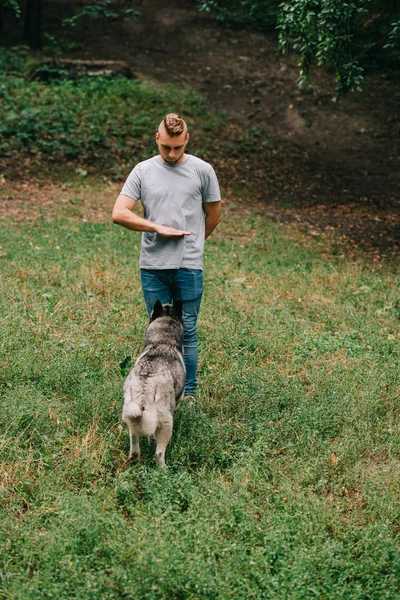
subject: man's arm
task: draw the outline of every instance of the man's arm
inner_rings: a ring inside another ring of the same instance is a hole
[[[207,239],[212,232],[217,226],[221,222],[222,208],[222,204],[220,200],[215,202],[204,202],[203,206],[206,217],[205,218],[205,239]]]
[[[177,239],[185,235],[190,235],[190,232],[182,230],[178,230],[172,227],[164,226],[145,219],[134,213],[132,211],[137,201],[123,194],[120,194],[115,203],[112,214],[112,222],[118,224],[126,228],[136,231],[154,232],[163,237],[167,237]]]

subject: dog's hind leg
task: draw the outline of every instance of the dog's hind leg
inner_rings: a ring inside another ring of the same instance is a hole
[[[159,467],[164,468],[165,466],[165,454],[166,448],[170,439],[172,435],[173,421],[172,416],[169,415],[164,418],[160,424],[156,433],[156,456]]]
[[[128,424],[130,436],[130,446],[129,459],[135,462],[139,461],[140,455],[140,451],[139,438]]]

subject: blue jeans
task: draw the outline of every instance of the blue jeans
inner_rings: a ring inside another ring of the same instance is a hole
[[[183,269],[149,270],[140,269],[141,281],[144,298],[147,310],[150,316],[154,305],[157,300],[164,304],[169,303],[173,300],[182,300],[183,308],[184,332],[184,358],[186,369],[185,395],[193,395],[197,387],[197,376],[198,348],[196,334],[197,320],[203,292],[203,274],[201,270]]]

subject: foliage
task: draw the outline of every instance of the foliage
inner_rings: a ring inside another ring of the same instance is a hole
[[[123,17],[129,16],[132,18],[138,17],[140,13],[137,9],[131,6],[132,2],[126,0],[121,2],[116,3],[112,0],[99,0],[93,4],[87,4],[72,17],[63,21],[63,25],[74,27],[79,23],[86,18],[95,19],[117,19]]]
[[[140,14],[136,7],[136,3],[132,0],[121,0],[117,2],[110,0],[95,0],[90,3],[86,2],[84,6],[80,9],[69,19],[65,19],[63,24],[74,27],[82,20],[86,17],[92,19],[115,19],[128,16],[135,18]],[[17,0],[5,0],[4,4],[4,8],[9,9],[20,19],[23,14],[23,3]]]
[[[270,0],[265,2],[250,0],[235,0],[231,1],[223,0],[198,0],[198,6],[201,11],[211,12],[218,20],[228,24],[237,24],[243,26],[249,25],[256,28],[269,29],[275,27],[276,25],[278,11],[281,0]]]
[[[22,13],[20,3],[16,0],[4,0],[4,8],[9,9],[19,18],[19,16],[20,18]]]
[[[22,69],[21,54],[13,54],[14,58],[7,59],[8,53],[1,53],[0,64],[4,70],[0,77],[0,154],[10,157],[24,155],[39,162],[43,156],[55,162],[77,160],[86,164],[96,164],[98,169],[105,165],[116,172],[126,164],[146,158],[155,151],[154,137],[152,133],[156,130],[161,116],[172,111],[184,112],[189,122],[207,112],[202,98],[190,89],[179,90],[169,85],[163,87],[121,77],[83,76],[75,80],[62,79],[63,72],[57,73],[61,78],[47,84],[37,81],[28,81],[18,69]]]
[[[214,11],[219,19],[241,19],[252,24],[257,21],[258,25],[265,27],[271,20],[271,15],[277,15],[277,26],[279,33],[279,43],[282,50],[294,49],[300,56],[300,85],[304,85],[308,78],[310,67],[313,62],[332,70],[336,77],[336,91],[338,97],[349,91],[360,90],[365,71],[373,69],[397,68],[400,58],[400,9],[399,4],[390,0],[365,0],[349,2],[338,0],[294,0],[290,2],[266,2],[259,0],[247,0],[232,4],[224,0],[201,0],[199,5],[202,10]]]
[[[337,0],[296,0],[290,3],[282,3],[279,22],[281,48],[292,47],[300,54],[300,84],[306,81],[311,63],[315,59],[318,64],[332,69],[336,75],[336,88],[339,95],[354,90],[360,90],[365,69],[373,62],[377,62],[378,52],[380,65],[389,61],[393,63],[400,58],[400,47],[396,22],[398,22],[399,10],[393,12],[393,3],[381,2],[381,11],[372,0],[342,3]]]
[[[68,41],[63,39],[63,35],[58,33],[57,38],[42,30],[42,15],[46,21],[46,13],[48,9],[41,0],[22,2],[22,0],[5,0],[4,8],[9,10],[4,11],[3,17],[11,16],[12,28],[23,29],[20,33],[25,41],[34,49],[42,49],[42,39],[50,41],[53,49],[61,49],[68,50]],[[140,13],[134,0],[95,0],[91,2],[84,2],[82,8],[71,2],[70,12],[71,16],[62,20],[60,24],[66,28],[84,27],[88,20],[96,20],[100,19],[109,20],[128,18],[137,18]],[[5,29],[5,23],[0,24]]]
[[[29,48],[22,46],[11,48],[12,49],[7,49],[0,47],[0,77],[8,76],[27,77],[29,76],[29,72],[35,63],[35,61],[29,58]]]
[[[399,531],[400,431],[399,409],[398,278],[390,267],[374,268],[368,259],[338,260],[330,248],[250,211],[244,216],[238,204],[206,246],[206,293],[200,319],[200,387],[197,403],[180,405],[167,457],[168,469],[161,473],[155,466],[152,444],[143,439],[144,459],[135,467],[125,463],[129,444],[126,426],[120,422],[122,398],[121,361],[140,352],[147,319],[136,268],[140,236],[104,222],[85,222],[71,210],[85,210],[89,192],[93,206],[110,192],[96,188],[69,188],[71,203],[60,202],[58,217],[52,222],[46,213],[29,222],[9,220],[1,224],[0,394],[0,596],[12,600],[48,598],[95,599],[257,599],[296,600],[323,597],[327,600],[397,599],[400,573]]]

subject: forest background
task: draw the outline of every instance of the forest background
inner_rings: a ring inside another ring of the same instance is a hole
[[[398,2],[219,2],[79,2],[1,2],[0,97],[1,424],[0,429],[0,598],[326,598],[375,599],[399,597],[399,315],[399,18]],[[110,224],[112,204],[133,164],[155,153],[154,131],[164,113],[174,110],[186,116],[191,133],[190,152],[212,162],[219,176],[224,198],[224,221],[207,244],[205,259],[206,292],[200,322],[200,384],[197,403],[180,407],[164,473],[155,468],[151,443],[144,442],[144,460],[137,466],[127,464],[128,436],[120,421],[122,380],[141,348],[146,321],[138,275],[139,237]]]

